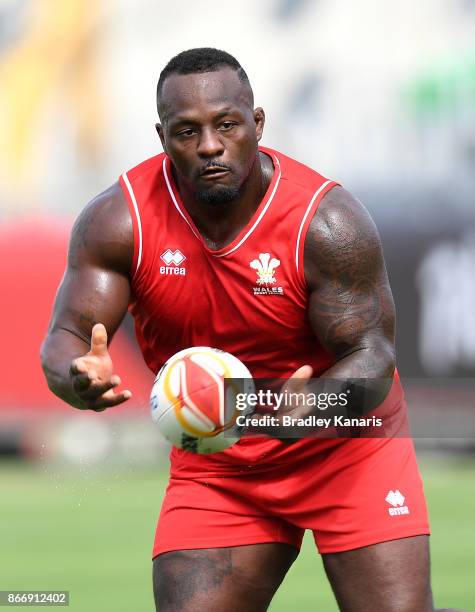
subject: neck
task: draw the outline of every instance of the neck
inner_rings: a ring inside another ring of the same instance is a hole
[[[258,207],[272,179],[274,168],[271,158],[266,153],[258,152],[249,176],[244,185],[242,191],[236,199],[221,206],[209,206],[196,199],[193,193],[189,192],[181,182],[172,165],[173,176],[184,205],[209,248],[217,250],[230,244],[239,233],[247,224]]]

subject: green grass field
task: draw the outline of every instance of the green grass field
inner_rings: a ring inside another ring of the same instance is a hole
[[[165,466],[156,471],[134,468],[112,467],[102,470],[61,470],[45,465],[36,467],[17,463],[0,463],[0,589],[70,590],[70,610],[86,612],[144,612],[153,610],[150,555],[156,519],[166,480]],[[466,612],[475,611],[475,530],[473,524],[475,513],[475,460],[440,459],[422,461],[433,532],[432,543],[433,584],[437,605],[458,607]],[[301,554],[272,603],[272,612],[294,610],[332,612],[337,610],[323,572],[321,561],[314,548],[312,538],[307,536]]]

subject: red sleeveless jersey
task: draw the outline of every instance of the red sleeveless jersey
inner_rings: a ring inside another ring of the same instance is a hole
[[[211,346],[234,354],[248,367],[255,378],[286,378],[303,364],[311,364],[316,377],[336,361],[319,343],[312,330],[307,316],[308,296],[304,273],[303,258],[304,243],[309,224],[324,195],[337,184],[302,164],[274,150],[260,147],[273,161],[275,173],[264,197],[248,223],[230,244],[218,250],[208,248],[183,204],[173,180],[169,158],[163,153],[145,161],[121,176],[120,182],[130,208],[134,234],[134,250],[131,274],[132,299],[131,306],[138,341],[147,364],[154,373],[177,351],[194,346]],[[214,455],[202,456],[174,448],[171,455],[172,474],[219,473],[235,470],[239,464],[254,465],[278,461],[297,451],[315,452],[325,446],[339,444],[342,440],[302,440],[292,446],[273,439],[243,439],[228,450]]]

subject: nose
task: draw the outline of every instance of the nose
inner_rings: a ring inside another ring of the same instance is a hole
[[[221,155],[224,151],[224,146],[219,133],[214,128],[204,128],[201,132],[197,149],[198,156],[209,158]]]

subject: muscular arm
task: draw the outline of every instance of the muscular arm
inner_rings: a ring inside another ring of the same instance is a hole
[[[383,258],[379,236],[374,223],[361,203],[341,187],[335,187],[326,195],[309,227],[304,250],[305,273],[310,293],[309,304],[309,317],[313,330],[322,344],[336,359],[336,363],[324,373],[323,377],[343,380],[354,379],[364,379],[364,387],[354,398],[360,405],[351,406],[358,412],[370,410],[382,401],[389,390],[395,367],[394,331],[395,325],[394,305]]]
[[[86,354],[91,347],[91,335],[94,324],[99,322],[105,325],[110,340],[120,324],[127,310],[130,294],[129,275],[133,246],[133,234],[130,216],[120,186],[116,184],[97,197],[82,211],[73,228],[69,248],[67,269],[58,291],[48,332],[41,351],[42,364],[50,389],[63,400],[78,408],[107,407],[107,402],[94,405],[93,393],[90,398],[78,396],[76,385],[85,384],[85,380],[73,381],[70,370],[73,360]],[[124,401],[117,395],[110,405]]]

